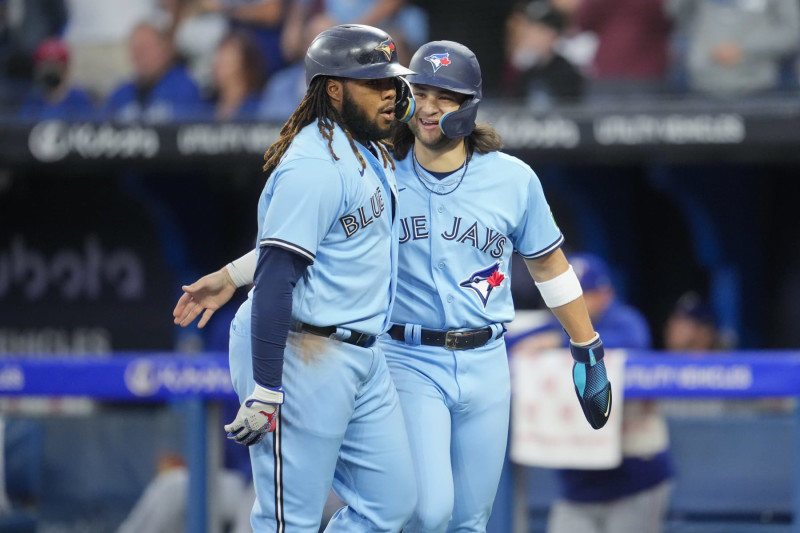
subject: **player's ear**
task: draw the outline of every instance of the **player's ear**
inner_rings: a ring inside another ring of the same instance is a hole
[[[339,108],[343,99],[343,88],[344,84],[342,80],[334,78],[329,77],[326,82],[326,91],[331,101],[335,108]]]

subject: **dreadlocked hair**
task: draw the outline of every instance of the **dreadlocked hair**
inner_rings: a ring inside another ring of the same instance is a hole
[[[334,108],[327,95],[325,87],[328,76],[319,76],[313,79],[302,101],[281,129],[279,139],[266,150],[264,157],[263,171],[270,175],[275,169],[297,134],[306,126],[312,123],[316,119],[320,133],[328,142],[329,151],[335,160],[339,160],[332,147],[333,137],[336,123],[341,126],[347,137],[351,148],[361,164],[362,168],[366,168],[366,163],[356,146],[353,137],[342,121],[340,113]],[[394,170],[395,164],[384,141],[377,141],[384,167],[390,166]]]

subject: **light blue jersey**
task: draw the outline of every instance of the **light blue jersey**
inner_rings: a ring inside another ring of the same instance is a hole
[[[403,533],[485,533],[505,457],[510,405],[510,382],[502,323],[513,319],[514,311],[510,288],[511,255],[516,248],[525,258],[539,258],[559,248],[564,239],[553,219],[536,174],[520,160],[496,151],[485,155],[475,153],[467,166],[439,180],[415,163],[413,152],[398,164],[397,174],[401,221],[397,300],[392,315],[392,322],[405,327],[405,342],[383,335],[380,340],[403,408],[417,482],[418,506]],[[492,338],[483,346],[461,350],[422,344],[412,330],[492,329]]]
[[[357,345],[290,330],[284,354],[282,384],[285,397],[274,433],[250,450],[257,498],[250,520],[255,532],[317,533],[325,502],[332,486],[349,505],[339,510],[326,529],[326,533],[369,533],[400,530],[416,500],[410,450],[399,400],[379,343]],[[258,206],[260,246],[283,247],[312,261],[294,288],[292,318],[316,326],[338,326],[373,335],[385,331],[396,288],[397,222],[393,220],[396,186],[393,173],[366,148],[356,143],[366,169],[355,155],[343,130],[335,128],[332,147],[336,160],[315,122],[300,131],[266,184]],[[231,324],[230,365],[233,384],[242,402],[254,389],[251,341],[252,290]],[[270,281],[261,276],[258,283]]]
[[[357,144],[367,165],[365,170],[353,153],[345,134],[338,126],[334,134],[333,151],[340,159],[334,160],[316,125],[312,124],[301,131],[265,186],[258,205],[259,250],[266,245],[282,247],[299,254],[313,262],[294,289],[292,315],[296,320],[319,326],[339,326],[372,335],[380,334],[388,328],[388,313],[393,303],[396,284],[397,250],[393,224],[393,198],[397,193],[393,173],[367,149]],[[272,202],[275,195],[296,200],[291,202]]]
[[[397,302],[391,319],[396,324],[414,323],[433,329],[479,328],[512,320],[514,312],[509,279],[512,252],[516,249],[525,259],[545,256],[562,245],[563,237],[551,214],[538,178],[529,166],[516,158],[498,151],[483,155],[475,153],[466,167],[439,181],[416,163],[412,152],[398,164],[397,173],[400,201],[400,258]]]

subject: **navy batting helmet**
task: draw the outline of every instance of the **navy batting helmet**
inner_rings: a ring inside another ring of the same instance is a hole
[[[464,45],[451,41],[435,41],[425,44],[417,50],[411,59],[409,66],[415,73],[405,77],[409,82],[415,84],[423,84],[445,89],[472,97],[463,103],[457,111],[444,114],[440,120],[440,128],[448,138],[467,137],[474,129],[478,106],[482,96],[482,80],[480,66],[474,53]]]
[[[396,47],[390,36],[382,30],[366,25],[346,24],[336,26],[320,33],[309,46],[305,59],[306,81],[309,85],[314,78],[321,75],[359,79],[368,79],[391,78],[414,73],[398,63]]]

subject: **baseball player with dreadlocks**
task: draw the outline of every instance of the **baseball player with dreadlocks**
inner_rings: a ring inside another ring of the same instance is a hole
[[[395,124],[392,142],[397,165],[400,225],[397,297],[391,316],[392,326],[380,340],[403,408],[416,474],[418,503],[404,532],[485,532],[505,456],[510,405],[510,389],[503,323],[513,319],[514,310],[510,289],[511,253],[520,253],[544,299],[571,339],[574,388],[588,421],[595,429],[604,426],[611,411],[611,391],[603,360],[603,344],[595,332],[584,303],[580,283],[561,250],[564,238],[554,221],[536,174],[524,162],[500,152],[501,138],[488,124],[475,124],[482,86],[480,67],[473,53],[460,43],[439,40],[424,45],[413,55],[409,67],[416,73],[405,76],[412,86],[417,109],[407,124]],[[175,322],[185,326],[204,311],[200,326],[233,294],[235,284],[247,281],[248,262],[243,258],[187,287],[175,311]]]
[[[338,512],[325,530],[332,532],[398,532],[408,520],[416,499],[409,446],[400,405],[376,336],[386,330],[396,288],[397,240],[396,186],[393,160],[380,140],[387,137],[397,109],[404,114],[412,101],[403,94],[406,84],[396,77],[411,72],[398,63],[394,43],[386,32],[364,25],[342,25],[322,32],[310,46],[305,60],[308,89],[305,97],[281,130],[280,139],[266,151],[264,169],[269,176],[258,205],[258,246],[253,289],[231,323],[230,364],[233,383],[242,403],[236,418],[224,427],[230,438],[250,447],[257,500],[250,518],[255,532],[317,533],[331,485],[351,504]]]

